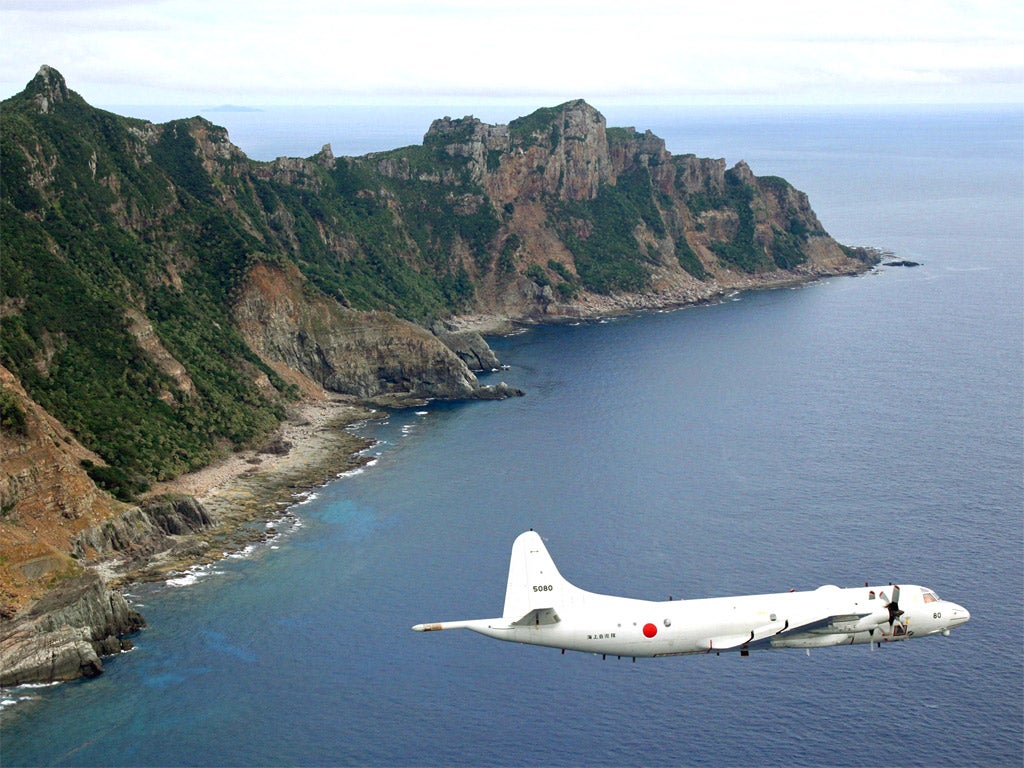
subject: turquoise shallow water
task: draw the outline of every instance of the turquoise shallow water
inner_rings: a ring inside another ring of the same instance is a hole
[[[1020,113],[739,113],[713,119],[656,110],[611,122],[653,128],[674,150],[747,159],[756,174],[782,174],[808,193],[825,227],[846,242],[883,246],[924,264],[782,290],[737,295],[717,305],[532,331],[493,342],[510,369],[495,375],[528,391],[524,399],[405,410],[360,430],[378,439],[374,466],[332,484],[295,509],[287,535],[184,586],[138,588],[134,596],[151,625],[99,680],[13,693],[31,699],[3,711],[2,764],[163,765],[679,764],[684,765],[1014,764],[1024,750],[1021,653],[1024,503],[1022,123]],[[494,642],[470,633],[413,634],[416,622],[489,616],[500,612],[511,539],[530,526],[541,532],[563,574],[584,588],[652,599],[709,596],[891,581],[922,583],[971,609],[973,620],[950,636],[870,650],[864,647],[659,660],[620,661]]]

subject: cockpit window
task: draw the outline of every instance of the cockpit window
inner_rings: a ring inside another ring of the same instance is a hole
[[[926,588],[922,588],[923,597],[924,603],[938,602],[939,598],[935,592],[931,590]]]

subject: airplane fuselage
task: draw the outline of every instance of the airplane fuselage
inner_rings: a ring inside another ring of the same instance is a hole
[[[501,618],[415,625],[417,631],[464,628],[501,640],[624,657],[648,657],[779,648],[811,648],[896,641],[939,634],[948,635],[950,630],[969,620],[971,614],[958,604],[939,599],[932,590],[915,585],[844,588],[826,586],[810,591],[656,602],[587,592],[562,579],[539,537],[532,531],[519,536],[513,548],[504,614]]]
[[[752,648],[809,648],[894,641],[943,633],[965,621],[970,616],[959,605],[941,600],[928,603],[908,599],[919,587],[903,586],[900,606],[904,612],[900,623],[890,627],[887,612],[878,594],[893,590],[889,586],[839,589],[828,585],[817,590],[760,595],[656,602],[588,593],[584,610],[574,611],[559,607],[560,614],[571,615],[572,620],[546,624],[539,621],[516,626],[503,619],[445,623],[442,628],[462,627],[493,638],[515,642],[626,657],[647,657],[745,650]],[[819,626],[787,632],[809,616],[839,616]],[[865,609],[876,609],[861,617]]]

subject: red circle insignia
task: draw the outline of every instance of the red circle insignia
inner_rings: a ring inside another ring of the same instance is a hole
[[[652,638],[656,636],[658,630],[656,626],[652,623],[647,623],[643,628],[643,632],[644,636],[648,638]]]

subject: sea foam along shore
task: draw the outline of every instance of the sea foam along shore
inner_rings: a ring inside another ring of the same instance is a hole
[[[237,452],[202,469],[156,485],[147,496],[151,497],[191,495],[201,503],[213,521],[213,526],[194,535],[195,546],[178,548],[173,555],[155,558],[141,567],[120,575],[119,583],[166,578],[167,574],[221,559],[226,551],[237,550],[263,536],[263,524],[280,516],[283,510],[299,501],[312,489],[323,485],[343,473],[365,465],[372,459],[364,453],[373,443],[353,433],[351,426],[385,414],[358,405],[350,398],[327,395],[295,405],[273,438],[260,449]]]

